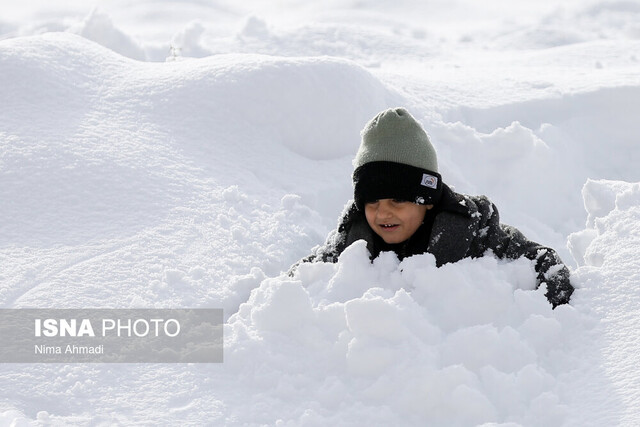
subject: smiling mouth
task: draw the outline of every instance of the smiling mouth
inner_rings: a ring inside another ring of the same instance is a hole
[[[389,230],[396,229],[394,228],[398,227],[398,224],[380,224],[380,226],[382,229]]]

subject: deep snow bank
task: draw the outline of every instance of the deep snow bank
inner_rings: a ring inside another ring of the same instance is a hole
[[[580,266],[574,274],[575,281],[583,287],[577,294],[573,304],[579,309],[592,310],[600,322],[598,339],[584,350],[587,354],[595,348],[602,353],[600,357],[593,360],[592,372],[601,369],[612,390],[602,391],[586,380],[576,389],[579,397],[585,399],[586,406],[596,407],[593,415],[611,413],[612,417],[600,425],[636,425],[640,423],[638,408],[640,400],[640,374],[636,368],[640,362],[640,333],[638,329],[640,313],[640,183],[632,183],[598,180],[590,180],[584,185],[583,194],[586,208],[589,214],[587,229],[569,236],[570,247]]]
[[[474,425],[489,422],[515,421],[527,425],[560,425],[567,412],[555,376],[561,368],[556,359],[557,354],[568,355],[568,336],[583,333],[585,326],[580,314],[568,305],[552,311],[541,290],[532,291],[534,273],[529,261],[500,262],[491,257],[463,261],[437,269],[431,255],[413,257],[400,263],[393,254],[385,254],[371,264],[364,244],[356,243],[347,250],[336,265],[317,264],[303,265],[294,280],[279,278],[265,280],[229,321],[227,356],[236,363],[249,363],[250,354],[262,354],[260,360],[252,362],[257,372],[276,368],[301,377],[315,385],[301,395],[293,391],[282,398],[292,407],[311,408],[304,415],[316,425],[336,421],[347,415],[368,425],[394,424],[401,420],[404,425]],[[247,420],[269,422],[249,413]],[[270,384],[257,392],[269,393]],[[295,358],[283,356],[283,351]]]
[[[326,177],[341,176],[350,167],[348,158],[329,163],[318,159],[340,159],[357,145],[360,125],[394,97],[364,69],[348,61],[329,58],[283,58],[254,55],[228,55],[200,60],[153,64],[132,61],[75,35],[48,34],[38,37],[11,39],[0,42],[0,73],[7,83],[0,87],[5,110],[0,117],[2,160],[0,195],[0,244],[9,260],[2,291],[4,304],[47,305],[130,306],[186,304],[222,305],[233,312],[252,286],[244,285],[246,275],[277,274],[319,241],[348,197],[348,187]],[[331,211],[331,221],[317,214]]]

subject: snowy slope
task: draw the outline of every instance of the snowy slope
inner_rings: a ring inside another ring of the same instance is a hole
[[[508,21],[500,21],[499,7],[490,1],[474,22],[465,18],[475,7],[458,1],[451,10],[438,3],[426,22],[379,2],[363,8],[335,5],[325,11],[293,1],[281,15],[262,5],[190,5],[213,21],[193,21],[180,29],[181,18],[168,16],[172,2],[138,7],[139,32],[121,15],[127,2],[113,2],[108,14],[69,1],[69,11],[41,9],[55,33],[38,34],[43,27],[20,24],[19,9],[3,18],[0,50],[0,307],[219,307],[225,310],[225,363],[217,365],[1,364],[0,424],[15,424],[368,425],[640,425],[639,335],[640,187],[638,135],[640,46],[634,21],[640,11],[634,2],[601,2],[558,9],[543,1],[528,19],[517,2]],[[490,257],[437,267],[429,254],[400,261],[387,253],[371,264],[362,244],[352,245],[336,265],[304,265],[294,279],[279,274],[325,238],[351,194],[351,163],[363,124],[380,109],[405,104],[424,124],[436,145],[444,178],[462,192],[486,194],[498,204],[504,221],[520,227],[529,237],[555,247],[573,268],[573,304],[552,311],[540,290],[533,290],[533,269],[528,261],[503,262]],[[159,42],[168,30],[173,31],[172,52]],[[154,7],[159,22],[141,18]]]
[[[112,305],[146,305],[159,303],[154,291],[149,300],[142,297],[168,274],[178,277],[180,269],[193,270],[201,283],[228,283],[234,273],[247,274],[253,266],[275,274],[298,258],[284,253],[299,245],[307,250],[321,238],[314,228],[324,224],[304,203],[330,204],[323,209],[334,217],[350,194],[344,190],[340,200],[324,201],[337,184],[314,179],[322,175],[336,176],[350,165],[348,159],[336,163],[325,160],[343,157],[349,146],[356,147],[360,123],[386,104],[387,91],[369,73],[351,62],[335,59],[289,59],[248,55],[212,57],[208,60],[169,63],[162,66],[133,62],[75,36],[50,34],[33,39],[16,39],[3,42],[3,75],[15,82],[2,88],[7,110],[2,119],[4,155],[2,228],[6,244],[19,250],[25,244],[37,248],[36,253],[21,255],[23,265],[10,274],[13,292],[22,286],[39,286],[40,277],[25,279],[34,262],[48,264],[47,258],[58,260],[63,252],[68,261],[45,273],[48,291],[61,294],[55,299],[66,306],[112,301]],[[116,288],[109,290],[96,283],[96,293],[87,300],[72,294],[65,304],[67,286],[87,286],[88,267]],[[212,304],[204,294],[217,291],[210,286],[201,286],[202,295],[179,292],[164,304]],[[122,269],[101,273],[105,260],[122,258]],[[7,301],[33,305],[26,288]],[[313,82],[325,79],[334,91],[316,91]],[[358,110],[346,102],[353,100],[363,105]],[[122,279],[132,286],[123,294]],[[32,127],[34,114],[38,119],[37,127]],[[186,217],[192,225],[183,228]],[[170,267],[161,259],[170,257]],[[294,181],[282,169],[297,177]]]

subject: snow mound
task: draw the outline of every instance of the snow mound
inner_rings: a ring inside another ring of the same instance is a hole
[[[588,423],[599,419],[597,425],[636,425],[640,423],[640,417],[637,410],[640,399],[640,375],[635,367],[640,361],[640,337],[637,326],[637,320],[640,316],[640,258],[640,183],[630,183],[618,181],[590,180],[583,187],[584,203],[589,215],[586,229],[569,236],[569,246],[580,266],[573,274],[573,280],[580,288],[576,293],[572,303],[577,309],[591,312],[601,321],[592,340],[584,343],[584,359],[590,361],[589,374],[583,379],[575,378],[571,379],[577,394],[575,398],[578,402],[583,399],[584,407],[590,410],[585,414],[576,414],[576,417]],[[591,377],[602,376],[604,381],[593,384]],[[612,394],[612,390],[625,390]]]
[[[115,27],[110,17],[104,12],[96,8],[81,22],[70,27],[68,31],[86,38],[129,58],[142,61],[147,59],[145,52],[136,41],[119,29]]]
[[[404,425],[475,425],[491,422],[517,422],[523,425],[561,425],[567,413],[561,386],[555,378],[561,368],[555,360],[563,354],[563,363],[572,357],[570,336],[583,333],[590,321],[569,305],[552,311],[544,296],[544,288],[532,291],[534,275],[530,261],[503,262],[491,257],[462,261],[436,268],[432,255],[414,256],[400,263],[392,253],[384,254],[371,264],[364,242],[357,242],[345,251],[337,264],[302,264],[294,279],[282,277],[264,280],[228,323],[226,356],[232,366],[252,366],[254,373],[285,370],[288,375],[279,382],[278,403],[291,418],[281,420],[295,424],[309,420],[316,425],[333,422],[337,412],[343,412],[337,419],[358,419],[366,425],[390,425],[402,420]],[[248,407],[242,422],[273,423]],[[272,383],[255,389],[256,395],[272,393]],[[258,362],[253,357],[257,353],[263,355]],[[304,413],[299,408],[312,408]]]
[[[0,88],[7,112],[0,117],[0,206],[0,246],[8,260],[0,294],[4,307],[47,306],[39,296],[46,292],[59,307],[95,307],[206,306],[223,307],[229,317],[266,275],[274,276],[297,260],[326,235],[328,225],[319,213],[331,212],[331,221],[348,198],[350,154],[358,144],[360,124],[386,105],[392,94],[364,69],[349,61],[327,58],[285,58],[254,55],[222,55],[201,60],[152,63],[134,61],[80,37],[65,32],[0,41],[0,73],[8,83]],[[324,177],[346,177],[343,187]],[[338,159],[330,164],[317,159]]]
[[[570,159],[564,156],[579,156],[577,164],[566,166],[580,173],[580,185],[586,180],[585,172],[601,177],[608,176],[623,180],[634,180],[640,178],[636,170],[616,167],[630,156],[634,158],[640,156],[637,136],[640,131],[640,125],[628,111],[640,109],[640,85],[592,89],[578,93],[573,93],[558,97],[514,103],[488,108],[461,107],[453,109],[446,114],[447,121],[454,122],[460,121],[484,133],[507,127],[516,121],[542,139],[548,139],[551,147],[561,156],[561,160],[569,163]]]
[[[568,2],[555,5],[549,2],[550,11],[533,24],[522,27],[518,26],[507,31],[503,30],[494,36],[495,48],[515,49],[519,48],[532,49],[543,49],[596,40],[609,39],[638,39],[640,35],[640,28],[637,23],[640,16],[640,5],[635,1],[608,0],[610,1]]]
[[[373,76],[352,62],[329,58],[283,58],[254,55],[224,55],[201,60],[156,64],[131,61],[82,38],[63,32],[28,38],[11,39],[0,42],[0,73],[7,82],[0,90],[7,112],[0,117],[0,134],[3,150],[1,202],[0,224],[7,239],[14,242],[47,239],[60,243],[120,234],[157,222],[174,208],[197,196],[205,182],[217,192],[239,183],[263,192],[272,192],[268,173],[260,178],[244,171],[260,170],[266,161],[310,177],[321,173],[304,161],[337,158],[352,153],[359,140],[359,125],[387,104],[390,94]],[[31,126],[33,117],[38,117],[38,127]],[[281,173],[271,179],[282,179]]]

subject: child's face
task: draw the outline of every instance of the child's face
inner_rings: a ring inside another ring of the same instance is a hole
[[[412,202],[404,201],[400,201],[393,199],[382,199],[375,202],[365,204],[365,215],[368,223],[375,233],[379,235],[386,243],[392,244],[404,242],[412,236],[420,226],[424,219],[426,211],[434,206],[432,205],[419,205]]]

